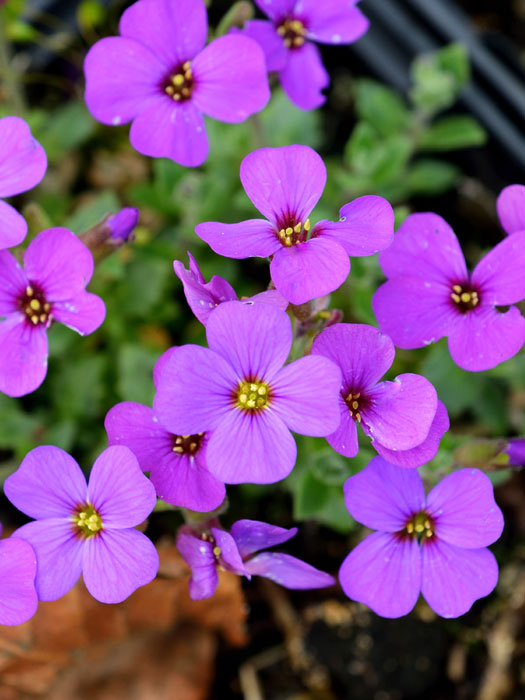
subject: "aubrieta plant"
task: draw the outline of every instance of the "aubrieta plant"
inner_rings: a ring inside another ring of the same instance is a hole
[[[5,478],[4,494],[19,511],[32,519],[0,542],[0,624],[19,625],[34,615],[38,601],[54,601],[67,593],[81,577],[92,596],[103,603],[119,603],[155,578],[160,564],[156,546],[148,535],[148,522],[161,509],[179,513],[181,524],[170,536],[186,565],[191,600],[213,597],[221,575],[261,576],[292,590],[336,586],[335,571],[324,572],[286,552],[267,551],[294,538],[298,530],[251,519],[228,521],[228,504],[242,492],[229,485],[292,483],[321,444],[320,478],[328,474],[331,457],[342,466],[330,486],[356,522],[376,531],[360,541],[339,566],[341,591],[385,618],[409,614],[420,596],[442,617],[460,617],[497,586],[498,564],[488,547],[499,538],[504,524],[488,475],[467,465],[447,466],[440,449],[451,423],[438,383],[412,370],[416,350],[447,337],[451,356],[460,368],[481,373],[517,356],[525,343],[525,321],[518,306],[525,298],[525,186],[513,184],[502,191],[496,204],[505,236],[469,273],[457,236],[441,217],[433,213],[411,213],[394,233],[394,212],[388,200],[372,193],[352,199],[335,214],[325,206],[318,220],[312,216],[328,180],[324,159],[308,145],[289,143],[243,153],[239,180],[260,217],[241,221],[236,208],[227,222],[211,221],[208,209],[197,209],[189,231],[207,280],[190,251],[188,268],[164,242],[155,249],[156,262],[179,278],[198,333],[205,331],[207,346],[182,342],[171,348],[161,328],[163,354],[156,352],[153,374],[154,399],[120,400],[106,414],[107,448],[100,447],[88,481],[76,460],[59,446],[39,445]],[[263,109],[270,98],[267,71],[277,71],[288,97],[306,111],[321,105],[329,79],[315,43],[349,44],[369,28],[356,0],[257,0],[256,5],[269,19],[259,18],[209,41],[206,9],[202,0],[137,0],[122,14],[118,36],[102,38],[89,50],[85,63],[87,107],[97,121],[114,126],[131,122],[130,142],[139,153],[190,167],[203,165],[209,153],[204,115],[229,123],[241,122]],[[48,332],[56,322],[89,336],[103,324],[107,308],[100,295],[86,291],[97,264],[113,252],[133,242],[140,211],[131,205],[101,219],[80,236],[59,225],[30,235],[29,245],[17,250],[28,228],[22,215],[0,200],[0,393],[17,398],[37,390],[47,376]],[[46,155],[23,119],[8,116],[0,121],[0,197],[26,192],[40,182],[47,167]],[[378,265],[387,278],[361,305],[371,320],[370,300],[379,328],[332,308],[330,294],[354,293],[354,275],[377,265],[371,257],[379,252]],[[247,266],[242,287],[210,272],[201,240],[219,255],[236,260],[259,257],[268,265]],[[499,439],[498,455],[514,468],[525,465],[523,438]],[[126,326],[125,295],[107,300],[109,322]],[[177,191],[179,209],[205,169]],[[60,372],[66,372],[78,358],[62,353]],[[103,340],[92,342],[91,351],[104,352]],[[249,509],[250,499],[238,499],[237,508]],[[137,338],[151,332],[148,317]],[[146,372],[134,368],[133,383]],[[390,371],[401,360],[403,371]]]

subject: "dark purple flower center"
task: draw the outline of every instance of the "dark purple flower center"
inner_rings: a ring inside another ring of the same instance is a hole
[[[78,507],[73,516],[73,521],[75,525],[75,534],[76,534],[84,538],[90,538],[98,534],[103,527],[102,518],[95,508],[91,504],[87,503]]]
[[[302,21],[297,19],[289,18],[281,22],[281,23],[277,28],[277,33],[283,38],[283,42],[286,48],[292,49],[301,47],[305,44],[306,29]]]
[[[172,451],[178,454],[193,455],[197,453],[200,448],[204,434],[203,432],[192,435],[173,435],[173,444]]]
[[[237,390],[234,393],[233,399],[236,407],[250,412],[261,411],[265,409],[269,406],[271,398],[271,390],[269,386],[266,382],[255,380],[246,380],[239,383]]]
[[[281,243],[285,247],[290,247],[306,240],[310,227],[310,221],[308,218],[303,225],[301,221],[298,222],[290,221],[284,223],[278,233],[278,237]]]
[[[165,93],[175,101],[180,102],[188,100],[191,96],[193,90],[194,84],[193,76],[190,61],[186,61],[176,72],[170,75],[163,88]]]
[[[360,424],[362,420],[361,411],[365,408],[368,403],[367,397],[362,395],[360,392],[354,390],[348,393],[342,393],[342,396],[348,408],[352,418]]]
[[[473,288],[458,284],[453,284],[452,291],[450,296],[454,304],[463,314],[475,308],[479,304],[480,300],[478,291]]]
[[[36,285],[30,282],[23,294],[19,297],[18,302],[19,309],[26,315],[28,321],[33,325],[43,325],[48,326],[52,321],[51,307],[50,303],[46,301],[43,291]]]
[[[419,543],[430,540],[434,535],[435,526],[432,517],[428,515],[424,510],[415,515],[409,520],[400,534],[403,536],[417,537]]]

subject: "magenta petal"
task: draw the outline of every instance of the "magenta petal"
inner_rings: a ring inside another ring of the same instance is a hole
[[[274,23],[264,20],[254,19],[245,23],[242,31],[244,35],[255,40],[263,50],[265,56],[266,68],[268,72],[278,71],[282,69],[286,62],[287,58],[287,50],[284,44],[283,39],[277,32]]]
[[[497,202],[497,210],[500,221],[503,228],[508,235],[518,231],[525,231],[525,185],[514,184],[504,188],[498,197]]]
[[[30,327],[23,315],[17,313],[11,315],[4,321],[0,321],[0,391],[10,396],[17,397],[30,393],[39,387],[46,376],[48,351],[47,334],[44,327]]]
[[[354,42],[368,30],[369,21],[356,6],[357,0],[343,3],[339,0],[325,0],[321,3],[316,0],[301,0],[301,13],[307,20],[307,36],[314,41],[331,44],[348,44]]]
[[[276,289],[270,289],[252,296],[246,299],[242,299],[243,303],[247,304],[256,303],[266,303],[277,307],[285,311],[288,306],[288,302]]]
[[[54,302],[58,301],[69,300],[82,292],[90,280],[93,273],[94,264],[92,255],[90,251],[73,232],[64,228],[52,228],[41,232],[31,241],[24,255],[25,272],[29,280],[38,284],[42,289],[48,301]]]
[[[212,526],[211,533],[215,540],[216,544],[220,550],[220,559],[221,563],[226,570],[237,575],[246,575],[245,567],[236,543],[233,537],[226,531]]]
[[[173,434],[182,435],[190,435],[213,429],[222,418],[232,410],[231,393],[238,385],[240,378],[228,363],[217,353],[203,347],[192,345],[186,345],[175,349],[165,363],[160,378],[154,403],[154,412],[163,426]],[[214,316],[226,305],[221,305],[210,318],[209,326]]]
[[[304,435],[323,436],[331,434],[337,429],[340,419],[339,398],[340,400],[341,373],[338,366],[325,357],[310,355],[299,359],[287,365],[280,370],[272,383],[273,396],[272,407],[291,431]]]
[[[104,450],[96,460],[91,471],[88,487],[88,500],[101,516],[104,528],[114,528],[119,529],[132,527],[140,524],[149,516],[156,504],[156,496],[154,487],[150,481],[143,475],[136,457],[129,448],[121,445],[113,445]]]
[[[160,95],[143,111],[134,119],[130,131],[130,143],[138,152],[151,157],[166,157],[186,167],[196,167],[200,165],[206,160],[209,149],[209,145],[203,116],[191,100],[181,103],[177,103],[164,95]]]
[[[336,584],[335,579],[330,575],[317,569],[303,561],[287,554],[268,552],[263,552],[246,561],[246,571],[253,575],[263,576],[284,587],[295,590],[303,590],[327,587]]]
[[[17,470],[5,482],[4,489],[7,497],[20,511],[33,518],[51,518],[58,517],[69,518],[78,504],[85,502],[87,489],[85,478],[80,468],[74,459],[62,449],[52,446],[39,446],[28,453]]]
[[[241,259],[254,256],[259,257],[268,257],[280,249],[281,245],[274,228],[267,220],[253,219],[234,224],[226,224],[218,222],[207,222],[196,225],[195,233],[210,246],[217,254],[232,258]]]
[[[192,63],[192,68],[195,82],[192,98],[197,108],[205,114],[218,120],[230,123],[238,123],[264,108],[270,97],[264,53],[257,42],[241,34],[234,33],[219,38],[211,42],[202,52],[197,55]]]
[[[370,437],[388,449],[405,450],[418,446],[427,438],[437,410],[437,396],[435,388],[427,379],[419,375],[409,373],[400,375],[392,382],[381,382],[366,392],[370,403],[361,409],[364,430]]]
[[[199,600],[211,597],[214,594],[218,584],[218,577],[215,557],[213,553],[213,545],[209,542],[200,539],[192,535],[181,532],[177,535],[176,546],[181,555],[191,569],[192,575],[189,582],[189,593],[192,600]]]
[[[286,64],[279,74],[282,86],[289,99],[299,108],[305,110],[312,110],[324,104],[326,98],[321,91],[330,84],[330,77],[322,62],[320,51],[314,44],[307,42],[301,47],[288,51],[288,59]]]
[[[436,537],[453,545],[470,549],[488,546],[500,537],[504,524],[502,514],[494,499],[494,490],[490,479],[478,469],[461,469],[446,476],[429,492],[427,499],[427,513],[433,517]]]
[[[372,300],[373,311],[383,332],[390,336],[397,347],[408,349],[422,347],[438,340],[448,334],[461,315],[450,300],[450,290],[441,283],[426,281],[418,276],[393,278],[381,285],[375,293]]]
[[[509,359],[519,352],[525,342],[525,321],[517,307],[512,307],[505,313],[500,313],[493,308],[481,306],[461,316],[458,322],[450,332],[448,340],[449,351],[455,363],[463,369],[470,371],[481,371],[490,369]]]
[[[525,297],[525,231],[515,233],[502,241],[489,252],[478,264],[471,275],[472,284],[479,289],[481,303],[500,306],[521,302]]]
[[[425,464],[435,457],[438,451],[440,442],[444,434],[450,428],[450,423],[447,411],[445,406],[442,402],[438,400],[436,413],[428,434],[424,441],[415,447],[407,450],[399,450],[389,449],[383,446],[376,440],[372,443],[375,449],[384,459],[392,464],[402,467],[409,468],[415,468]]]
[[[468,276],[463,254],[457,238],[449,224],[439,215],[432,213],[417,213],[409,216],[403,223],[395,235],[393,244],[379,255],[379,263],[385,275],[389,278],[406,275],[419,277],[427,281],[450,286],[456,283],[462,283]]]
[[[6,251],[0,251],[0,316],[7,316],[12,313],[19,311],[18,302],[18,298],[23,295],[28,284],[27,278],[20,264],[15,257]]]
[[[89,293],[84,291],[77,294],[70,300],[57,302],[53,303],[52,311],[53,319],[63,324],[76,331],[81,335],[87,335],[97,330],[104,321],[106,312],[105,305],[102,299],[94,294]]]
[[[391,366],[394,360],[395,352],[394,346],[390,338],[374,327],[363,324],[338,323],[322,331],[314,341],[312,348],[312,354],[322,355],[332,360],[341,368],[343,391],[356,393],[376,384]]]
[[[255,0],[255,3],[263,13],[275,20],[280,20],[292,14],[292,13],[297,2],[297,0]]]
[[[66,594],[76,583],[82,573],[82,558],[84,541],[75,535],[72,522],[65,518],[49,518],[28,523],[15,531],[14,537],[24,540],[30,544],[37,556],[37,570],[35,585],[39,600],[46,601],[54,601]]]
[[[127,38],[115,37],[108,37],[97,42],[89,51],[85,59],[84,68],[86,83],[85,101],[90,112],[96,120],[109,125],[117,125],[128,123],[144,110],[162,94],[160,84],[166,76],[166,69],[155,54],[136,41]],[[133,75],[133,89],[130,89],[129,78]]]
[[[408,614],[416,604],[421,588],[421,557],[417,541],[413,538],[399,539],[393,534],[377,532],[370,535],[358,545],[344,560],[339,572],[339,579],[344,592],[350,598],[366,605],[381,617],[396,618]]]
[[[153,372],[153,381],[156,390],[158,387],[159,383],[162,372],[168,360],[172,357],[173,353],[178,349],[174,346],[165,351],[158,359],[154,367]]]
[[[0,119],[0,197],[9,197],[26,191],[36,186],[43,179],[47,166],[47,160],[45,152],[41,145],[34,139],[27,124],[23,119],[13,116],[9,116]]]
[[[36,611],[38,602],[34,584],[37,566],[35,551],[26,541],[12,537],[5,540],[0,541],[0,625],[19,625],[30,619]]]
[[[392,533],[401,532],[411,518],[425,507],[425,495],[422,480],[417,472],[404,470],[387,462],[381,457],[374,457],[365,469],[345,481],[344,490],[345,503],[349,512],[355,520],[370,528]]]
[[[290,320],[287,314],[277,307],[266,304],[248,305],[238,301],[231,301],[220,305],[211,316],[206,327],[206,333],[210,349],[227,360],[237,375],[237,381],[231,385],[231,389],[236,389],[240,380],[247,379],[255,379],[271,382],[288,357],[292,343],[292,329]]]
[[[217,305],[225,301],[236,300],[237,296],[232,286],[224,279],[216,275],[211,279],[209,283],[205,283],[195,260],[190,255],[190,269],[186,270],[182,262],[175,260],[173,264],[175,273],[182,282],[186,299],[191,309],[198,320],[205,326],[209,317]],[[192,269],[192,263],[194,268],[196,267],[198,271],[198,277]]]
[[[26,235],[27,231],[27,223],[23,217],[11,206],[5,202],[0,200],[0,249],[10,248],[16,246],[22,242]]]
[[[394,213],[390,204],[380,196],[368,195],[359,198],[343,206],[340,211],[340,220],[336,222],[324,221],[316,225],[314,234],[333,240],[343,247],[348,255],[357,257],[372,255],[388,247],[394,239]]]
[[[339,244],[331,240],[319,237],[288,247],[282,247],[275,255],[270,266],[270,273],[276,288],[290,303],[298,305],[327,294],[339,288],[347,278],[350,271],[350,262],[347,254]]]
[[[226,484],[249,483],[273,483],[285,478],[291,471],[295,464],[297,451],[295,442],[289,430],[280,418],[270,408],[253,416],[238,409],[232,409],[227,417],[223,419],[211,435],[206,454],[208,468],[215,477]]]
[[[84,543],[82,569],[84,582],[90,594],[97,600],[104,603],[119,603],[126,599],[138,588],[151,582],[156,576],[159,565],[159,558],[154,545],[145,535],[134,529],[113,530],[113,529],[102,530],[100,535],[87,539]]]
[[[326,168],[321,157],[311,147],[300,145],[293,145],[276,148],[263,148],[249,154],[243,159],[240,169],[240,178],[246,193],[256,208],[268,219],[280,227],[281,222],[287,225],[290,219],[304,223],[320,198],[326,183]]]
[[[234,522],[230,531],[237,544],[239,552],[243,558],[260,550],[284,543],[296,535],[298,531],[296,527],[288,529],[283,528],[260,521],[248,520],[245,519]]]
[[[357,432],[357,428],[354,420],[351,416],[347,406],[341,397],[339,397],[340,423],[336,431],[326,437],[327,441],[334,450],[346,457],[354,457],[358,454],[359,448]]]
[[[187,60],[192,59],[202,48],[206,41],[208,29],[206,9],[202,0],[179,0],[175,3],[171,0],[142,0],[136,2],[123,13],[120,21],[119,30],[121,35],[136,40],[145,46],[169,68],[174,69]]]
[[[498,567],[494,555],[487,549],[467,549],[456,547],[435,538],[422,546],[422,593],[429,606],[441,617],[452,618],[462,615],[468,611],[476,600],[486,596],[495,588],[498,578]]]

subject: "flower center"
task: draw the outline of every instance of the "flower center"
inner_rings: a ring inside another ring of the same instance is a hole
[[[464,289],[460,284],[455,284],[452,288],[451,298],[461,312],[465,313],[476,307],[479,303],[480,299],[477,291],[472,289]]]
[[[282,24],[277,27],[277,32],[283,39],[284,44],[286,48],[300,48],[305,42],[306,29],[304,25],[300,20],[294,19],[285,19]]]
[[[346,396],[342,396],[349,410],[351,417],[359,423],[361,423],[362,418],[359,410],[360,404],[359,400],[361,397],[361,392],[354,393],[350,393]],[[361,405],[363,402],[361,398]]]
[[[164,92],[174,100],[178,102],[188,100],[191,96],[194,85],[192,70],[190,61],[186,61],[177,72],[170,76],[168,81],[164,87]]]
[[[19,309],[24,312],[29,322],[34,325],[44,325],[48,326],[52,320],[51,307],[50,303],[46,301],[43,292],[35,285],[28,285],[19,299]]]
[[[305,241],[309,230],[310,230],[310,221],[308,218],[303,225],[301,221],[291,226],[287,226],[280,229],[278,235],[280,241],[283,246],[288,247]]]
[[[204,433],[202,432],[194,435],[174,435],[174,441],[172,451],[178,454],[194,455],[200,449],[202,440]]]
[[[102,518],[93,506],[89,503],[80,507],[73,517],[73,521],[80,532],[81,535],[89,538],[95,536],[103,527]]]
[[[270,391],[268,384],[264,382],[254,381],[241,381],[235,395],[235,405],[240,408],[250,411],[258,411],[268,408],[270,397],[269,395]]]
[[[413,537],[417,537],[419,542],[430,539],[434,536],[434,524],[432,518],[423,511],[421,511],[411,518],[407,523],[402,533]]]

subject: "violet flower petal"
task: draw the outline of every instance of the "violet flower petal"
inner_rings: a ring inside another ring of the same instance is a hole
[[[275,289],[270,289],[252,296],[247,299],[242,299],[241,301],[246,304],[254,303],[266,303],[277,307],[284,311],[288,308],[288,301]]]
[[[47,166],[47,158],[44,150],[32,135],[28,124],[21,118],[14,116],[9,116],[0,119],[0,197],[9,197],[26,191],[36,186],[43,179]]]
[[[153,380],[156,391],[159,385],[161,375],[165,366],[167,362],[177,350],[177,346],[175,346],[170,348],[161,354],[156,363],[153,370]]]
[[[232,535],[224,530],[212,526],[211,533],[215,540],[216,544],[221,550],[220,557],[221,563],[226,570],[240,576],[247,575],[245,567],[236,543]]]
[[[425,507],[425,495],[422,481],[417,471],[404,470],[389,463],[381,457],[374,457],[363,470],[346,481],[344,487],[345,505],[353,518],[367,527],[393,533],[402,531],[409,520]]]
[[[326,97],[321,91],[330,85],[330,77],[322,62],[320,51],[314,44],[307,42],[302,46],[288,52],[288,59],[284,67],[279,73],[280,80],[284,91],[292,102],[302,110],[311,110],[321,106],[326,101]]]
[[[498,567],[494,555],[487,549],[467,549],[456,547],[434,538],[422,547],[422,593],[429,606],[441,617],[452,618],[462,615],[468,611],[476,600],[486,596],[495,588],[498,577]]]
[[[347,406],[341,397],[339,397],[340,423],[336,431],[326,437],[326,439],[330,446],[339,453],[346,457],[355,457],[358,453],[359,449],[357,429],[354,419],[351,416]]]
[[[19,245],[26,236],[28,227],[25,219],[11,206],[5,202],[0,200],[0,249],[10,248]]]
[[[197,319],[205,326],[209,317],[216,306],[223,302],[237,299],[237,294],[231,285],[224,279],[216,275],[207,283],[200,279],[191,270],[186,270],[182,262],[175,260],[173,264],[175,273],[183,284],[184,292],[187,302]],[[192,260],[195,266],[196,261]]]
[[[0,625],[19,625],[30,619],[36,612],[38,601],[34,583],[37,567],[36,555],[31,546],[24,540],[11,537],[0,542]]]
[[[39,446],[28,453],[17,470],[5,480],[4,489],[6,496],[20,511],[33,518],[70,518],[78,505],[85,502],[87,490],[86,480],[76,461],[66,451],[54,446]]]
[[[91,595],[97,600],[104,603],[120,603],[131,595],[136,589],[149,583],[155,578],[159,565],[159,558],[155,546],[145,535],[134,529],[105,529],[97,536],[87,539],[83,544],[83,552],[82,571],[85,585]]]
[[[275,20],[280,20],[292,14],[292,13],[297,2],[297,0],[254,0],[255,3],[263,13]]]
[[[83,336],[90,334],[99,328],[104,321],[106,313],[105,305],[102,299],[94,294],[86,292],[79,292],[72,300],[65,301],[53,302],[52,314],[55,321],[62,323]]]
[[[26,276],[20,264],[14,256],[6,251],[0,251],[0,316],[6,316],[14,312],[19,312],[18,300],[19,296],[24,294],[28,281]]]
[[[291,539],[297,534],[298,530],[296,527],[287,529],[259,521],[245,519],[234,522],[230,530],[232,536],[235,540],[239,551],[243,558],[260,550],[281,544]]]
[[[133,232],[138,222],[140,214],[139,208],[131,207],[125,207],[109,217],[106,222],[110,232],[110,241],[116,244],[121,244],[127,241],[133,241]]]
[[[503,516],[494,499],[494,490],[490,479],[478,469],[466,468],[454,472],[444,477],[428,494],[426,511],[434,520],[434,531],[437,538],[455,546],[471,549],[485,547],[493,543],[500,537],[504,525]]]
[[[0,391],[10,396],[15,397],[23,396],[37,389],[43,381],[47,372],[48,343],[45,327],[32,327],[26,321],[26,317],[18,312],[7,317],[4,321],[0,321]]]
[[[348,44],[354,42],[369,29],[369,21],[356,6],[357,0],[343,3],[339,0],[324,0],[320,3],[316,0],[300,0],[300,13],[306,18],[307,34],[308,38],[318,42],[330,44]]]
[[[268,257],[280,249],[281,245],[274,227],[268,221],[259,219],[253,219],[234,224],[226,224],[218,222],[207,222],[199,224],[195,227],[196,234],[210,246],[217,254],[236,259],[242,259],[250,257]]]
[[[479,289],[481,303],[502,306],[521,302],[525,297],[525,231],[515,233],[502,241],[496,246],[478,263],[471,276],[472,284]]]
[[[498,197],[497,202],[497,210],[499,219],[504,230],[508,235],[518,231],[525,231],[525,185],[514,184],[504,188]]]
[[[199,600],[211,597],[214,594],[218,584],[218,578],[216,562],[213,552],[213,545],[192,535],[180,532],[177,537],[176,546],[180,554],[191,569],[192,575],[189,582],[189,592],[191,600]]]
[[[264,52],[267,72],[272,72],[281,70],[285,65],[287,58],[287,50],[284,44],[283,39],[277,32],[274,23],[269,21],[256,19],[245,22],[242,32],[245,36],[250,37],[258,43]]]
[[[421,588],[421,557],[418,544],[414,538],[399,539],[393,534],[377,532],[370,535],[364,540],[345,558],[339,572],[339,579],[344,592],[349,598],[365,604],[380,616],[388,618],[398,618],[409,613],[417,601]]]
[[[303,561],[287,554],[271,552],[263,552],[246,561],[246,571],[253,575],[263,576],[284,587],[295,590],[304,590],[322,588],[334,585],[336,581],[331,575],[317,569]]]

